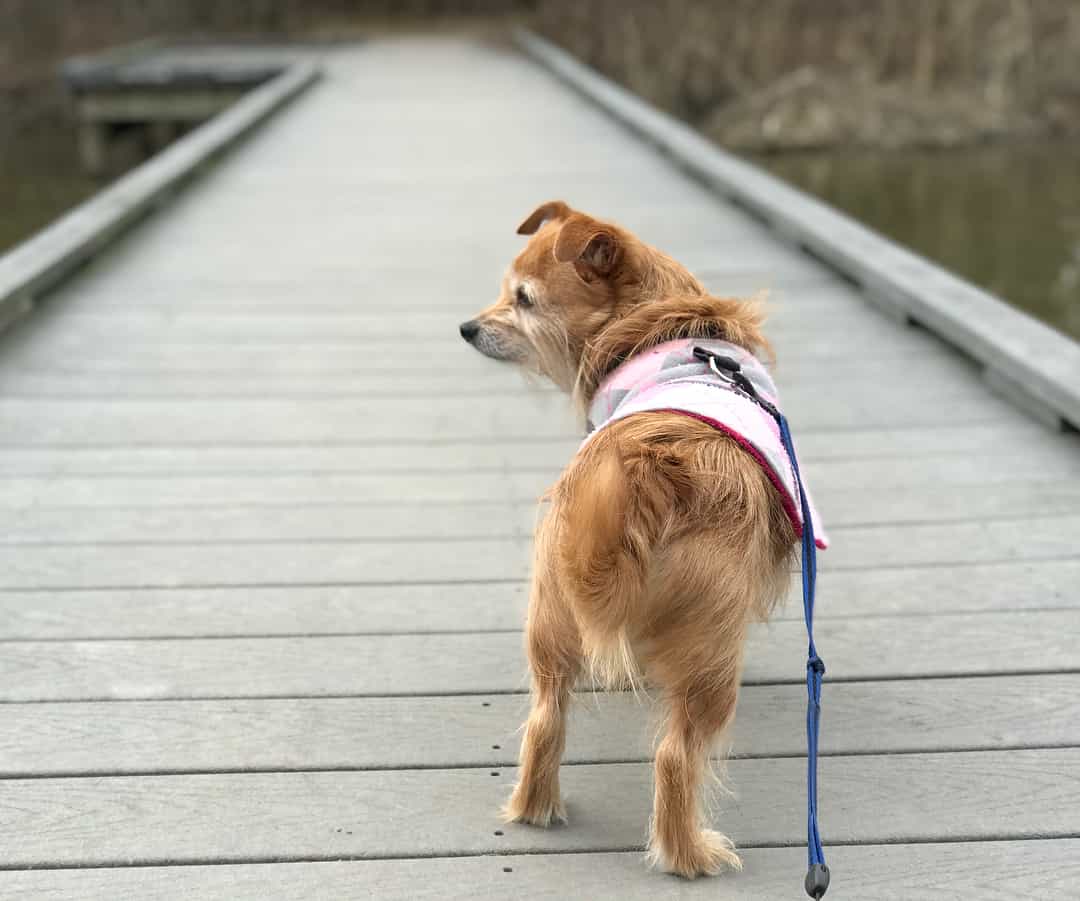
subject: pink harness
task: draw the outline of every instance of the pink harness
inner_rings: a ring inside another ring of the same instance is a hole
[[[728,378],[694,355],[694,348],[701,348],[737,362],[743,376],[748,379],[759,397],[777,407],[777,390],[763,364],[747,350],[728,342],[710,339],[681,339],[663,343],[625,362],[604,379],[590,404],[587,424],[589,436],[610,423],[637,413],[662,411],[680,413],[699,420],[734,438],[759,464],[778,491],[785,510],[798,535],[802,537],[803,525],[798,481],[791,461],[784,447],[776,420]],[[828,539],[804,481],[803,486],[811,516],[816,546],[822,549],[828,548]]]

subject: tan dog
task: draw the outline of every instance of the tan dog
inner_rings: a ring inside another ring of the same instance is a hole
[[[504,811],[506,819],[544,826],[565,818],[558,785],[569,694],[583,669],[606,685],[624,687],[642,678],[659,689],[667,706],[666,728],[655,754],[655,799],[650,844],[652,861],[687,878],[741,865],[728,838],[704,828],[702,789],[714,741],[734,719],[747,626],[766,617],[786,588],[796,534],[773,485],[756,461],[730,437],[688,416],[664,411],[631,415],[600,430],[574,458],[549,493],[551,508],[538,529],[526,641],[532,677],[532,706],[522,741],[519,781]],[[517,362],[554,380],[585,409],[600,380],[618,364],[641,351],[676,337],[716,337],[753,351],[766,349],[760,309],[752,302],[712,297],[683,266],[619,228],[553,202],[540,206],[517,230],[533,237],[508,270],[498,302],[461,327],[462,336],[486,356]]]

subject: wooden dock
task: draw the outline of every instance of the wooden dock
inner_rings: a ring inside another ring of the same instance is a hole
[[[734,796],[719,800],[715,821],[744,849],[744,873],[690,883],[646,870],[641,859],[651,798],[649,704],[627,695],[585,695],[574,711],[563,779],[571,825],[546,831],[498,822],[497,809],[511,787],[526,686],[521,631],[535,500],[575,448],[579,434],[562,397],[482,358],[459,340],[455,325],[493,299],[503,267],[521,244],[513,228],[538,202],[556,197],[623,223],[692,267],[719,294],[771,289],[778,381],[834,547],[821,556],[817,642],[828,665],[822,731],[821,818],[836,900],[1076,898],[1080,859],[1080,439],[1043,426],[988,390],[975,365],[930,334],[882,314],[851,284],[685,174],[519,52],[458,37],[377,40],[327,54],[322,80],[141,226],[68,282],[0,341],[0,897],[15,899],[697,899],[799,899],[805,866],[804,633],[797,601],[753,637],[727,778]]]

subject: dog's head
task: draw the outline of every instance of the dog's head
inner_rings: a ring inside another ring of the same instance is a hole
[[[573,386],[584,347],[604,326],[623,311],[672,285],[700,294],[702,288],[686,269],[640,241],[625,229],[574,210],[562,201],[551,201],[540,206],[517,228],[518,233],[532,237],[505,273],[498,301],[459,327],[463,338],[484,354],[495,359],[515,362],[546,376],[567,390]]]

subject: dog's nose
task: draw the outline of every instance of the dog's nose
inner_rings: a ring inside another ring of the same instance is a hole
[[[470,320],[461,324],[459,328],[460,333],[463,339],[471,343],[476,337],[480,330],[480,324],[475,320]]]

